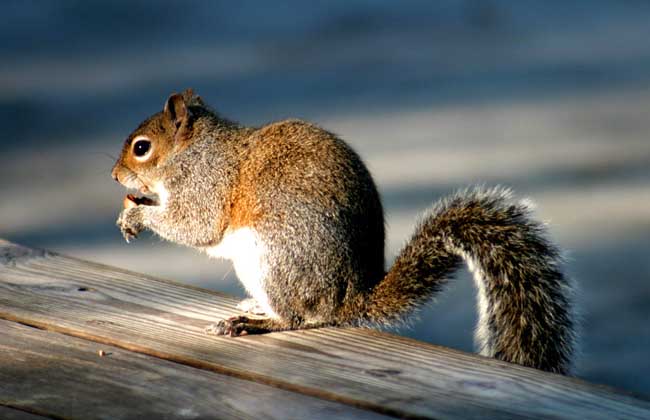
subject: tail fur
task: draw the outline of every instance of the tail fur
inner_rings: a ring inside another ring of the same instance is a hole
[[[491,190],[477,189],[458,193],[437,203],[423,219],[385,277],[371,292],[364,305],[363,320],[374,323],[386,323],[399,319],[429,299],[443,287],[448,278],[464,260],[473,274],[477,288],[479,317],[475,338],[480,354],[511,362],[552,372],[569,373],[574,342],[574,332],[570,283],[559,269],[561,258],[557,248],[546,239],[544,226],[528,217],[530,210],[526,204],[513,201],[509,190],[496,188]]]

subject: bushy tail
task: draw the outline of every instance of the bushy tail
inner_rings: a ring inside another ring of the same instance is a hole
[[[567,373],[570,368],[574,336],[570,283],[563,275],[559,267],[561,259],[555,246],[545,239],[545,230],[542,224],[530,219],[528,205],[513,201],[509,190],[497,189],[487,190],[477,189],[460,193],[437,203],[419,225],[412,238],[400,253],[387,275],[372,291],[363,308],[364,321],[382,323],[397,319],[428,300],[441,289],[449,275],[454,273],[463,259],[473,273],[478,291],[479,318],[475,338],[481,354],[503,360],[552,372]]]

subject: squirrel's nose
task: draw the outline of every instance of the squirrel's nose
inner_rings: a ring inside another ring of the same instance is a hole
[[[111,172],[111,175],[114,180],[119,183],[120,182],[119,180],[117,168],[118,167],[114,167]]]

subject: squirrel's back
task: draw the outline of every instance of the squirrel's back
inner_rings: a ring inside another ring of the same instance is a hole
[[[384,276],[384,226],[382,206],[372,177],[359,157],[349,146],[332,134],[312,124],[298,120],[288,120],[270,124],[255,131],[248,138],[248,154],[241,165],[238,185],[233,191],[230,228],[247,227],[254,229],[264,243],[269,256],[267,281],[275,283],[272,287],[267,287],[269,298],[276,313],[284,318],[311,322],[333,318],[346,300],[362,291],[370,290]],[[301,302],[300,308],[295,308],[295,302]]]

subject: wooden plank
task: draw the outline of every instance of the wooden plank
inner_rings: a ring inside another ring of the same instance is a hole
[[[592,385],[580,380],[547,373],[370,330],[354,329],[321,329],[236,338],[204,336],[203,328],[214,320],[234,313],[236,300],[223,295],[138,274],[41,251],[35,251],[5,242],[0,244],[0,317],[156,356],[203,369],[224,373],[323,398],[398,416],[448,418],[461,416],[465,418],[553,417],[566,418],[650,418],[650,401],[605,387]]]
[[[7,420],[39,420],[50,419],[53,417],[46,417],[10,407],[0,405],[0,419]]]
[[[348,406],[208,371],[201,370],[145,355],[77,338],[33,328],[0,319],[0,403],[24,410],[42,413],[59,418],[97,419],[164,418],[168,419],[227,418],[294,418],[325,417],[355,419],[388,418],[378,414]],[[105,351],[104,357],[98,354],[99,350]]]

